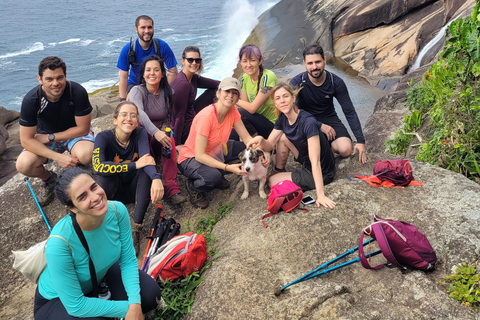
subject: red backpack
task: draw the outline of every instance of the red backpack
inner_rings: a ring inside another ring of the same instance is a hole
[[[180,277],[184,277],[196,271],[200,271],[207,258],[206,240],[203,235],[194,234],[192,231],[187,233],[173,238],[158,249],[156,253],[151,258],[147,273],[153,278],[158,279],[163,282],[167,279],[173,280]]]
[[[266,229],[267,226],[263,219],[274,215],[283,209],[287,213],[295,208],[301,203],[303,196],[303,192],[301,188],[289,180],[284,180],[271,187],[271,189],[268,200],[268,205],[267,209],[270,213],[263,216],[261,221]]]
[[[395,160],[387,160],[381,161],[377,159],[373,169],[373,175],[367,176],[355,175],[355,177],[365,180],[366,182],[375,187],[404,187],[410,185],[415,185],[419,186],[423,185],[421,182],[414,180],[412,168],[409,161],[405,159]]]
[[[381,264],[375,267],[371,267],[364,254],[363,243],[364,233],[375,239],[376,239],[383,255],[391,264],[405,269],[407,267],[419,270],[430,271],[434,269],[437,258],[434,250],[425,235],[419,232],[415,226],[406,222],[387,219],[382,219],[381,217],[374,215],[372,224],[366,227],[362,232],[359,243],[359,254],[360,260],[363,266],[368,269],[381,269],[386,264]]]

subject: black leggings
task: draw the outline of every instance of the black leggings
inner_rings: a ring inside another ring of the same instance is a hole
[[[35,293],[34,310],[34,320],[66,320],[81,319],[70,315],[69,315],[58,297],[49,301],[39,294],[38,286]],[[157,306],[157,300],[160,300],[161,296],[161,290],[156,281],[143,271],[139,270],[139,276],[142,312],[146,313],[156,308]],[[124,301],[129,299],[123,285],[119,263],[118,261],[107,271],[106,278],[111,294],[111,300]],[[91,320],[103,320],[109,318],[103,317],[80,318],[82,319]]]
[[[96,180],[99,185],[104,189],[108,199],[111,200],[116,200],[126,204],[131,203],[135,203],[133,219],[135,223],[142,224],[147,209],[150,201],[150,195],[151,179],[142,169],[129,172],[107,176],[97,175]]]
[[[261,136],[267,140],[269,135],[274,127],[274,123],[273,123],[261,114],[256,113],[252,114],[242,108],[238,108],[242,120],[248,132],[252,137],[257,134]],[[240,139],[238,135],[233,128],[229,139],[239,141]]]

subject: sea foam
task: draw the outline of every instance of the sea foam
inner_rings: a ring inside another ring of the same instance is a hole
[[[33,52],[38,51],[44,50],[45,48],[42,42],[36,42],[29,47],[16,52],[8,53],[0,56],[0,59],[2,59],[14,57],[22,55],[27,55]]]

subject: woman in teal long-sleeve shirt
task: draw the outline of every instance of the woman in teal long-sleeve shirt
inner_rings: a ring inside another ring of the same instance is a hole
[[[111,294],[111,300],[106,300],[87,296],[93,291],[89,265],[89,257],[74,229],[71,216],[67,215],[56,224],[47,243],[45,254],[48,264],[40,277],[35,296],[34,319],[101,319],[116,317],[123,317],[127,320],[144,320],[143,314],[155,308],[162,293],[156,282],[144,272],[138,270],[128,212],[121,202],[108,202],[105,193],[88,172],[77,168],[65,170],[59,177],[55,190],[58,199],[69,211],[73,212],[88,244],[98,283],[106,278]]]

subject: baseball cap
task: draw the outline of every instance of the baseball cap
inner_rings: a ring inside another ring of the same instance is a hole
[[[227,77],[221,81],[218,87],[219,89],[224,90],[236,89],[240,94],[242,87],[240,82],[238,79],[231,77]]]

